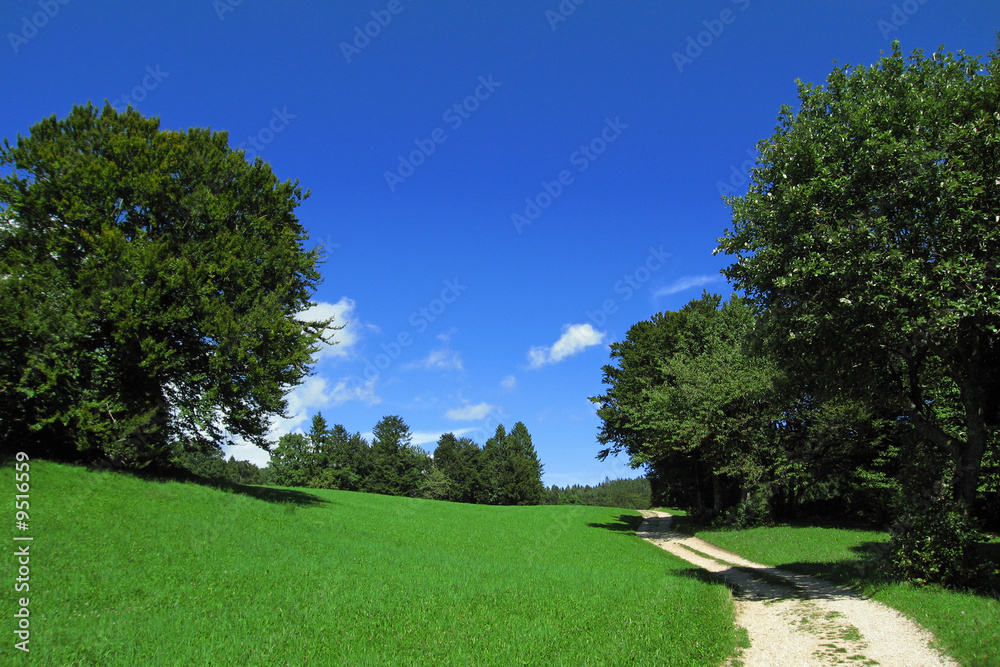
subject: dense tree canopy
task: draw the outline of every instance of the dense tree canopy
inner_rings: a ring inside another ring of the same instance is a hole
[[[306,234],[293,212],[306,195],[295,182],[280,182],[260,158],[250,165],[228,145],[226,133],[202,129],[171,131],[131,110],[120,114],[108,104],[101,111],[89,105],[75,108],[65,119],[47,118],[0,149],[0,166],[9,171],[0,182],[0,435],[60,453],[73,449],[105,456],[120,465],[139,466],[176,455],[178,447],[213,450],[228,432],[266,448],[270,418],[285,411],[285,393],[308,372],[311,355],[330,323],[299,320],[319,280],[317,252],[302,249]]]
[[[755,321],[748,303],[736,295],[720,307],[722,297],[706,294],[677,311],[661,313],[632,327],[622,342],[612,344],[611,356],[618,364],[604,366],[604,382],[610,386],[605,395],[590,399],[599,405],[598,414],[603,421],[598,440],[609,447],[600,452],[599,459],[618,452],[627,453],[633,466],[647,465],[657,483],[655,500],[671,500],[701,508],[710,492],[715,513],[730,505],[723,496],[737,494],[750,495],[762,484],[775,459],[773,422],[779,417],[774,406],[773,384],[777,372],[765,358],[753,353],[748,345]]]
[[[737,258],[724,272],[757,306],[770,351],[801,378],[809,378],[816,393],[828,387],[869,402],[876,396],[950,458],[952,495],[967,508],[972,506],[984,453],[995,444],[1000,422],[1000,89],[996,54],[985,64],[970,56],[938,53],[904,58],[896,44],[891,54],[872,67],[836,68],[823,86],[799,84],[800,110],[783,108],[775,134],[759,144],[760,158],[746,196],[727,199],[733,210],[733,226],[720,241],[720,249]]]

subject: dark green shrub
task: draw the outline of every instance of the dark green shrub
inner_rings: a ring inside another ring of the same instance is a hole
[[[889,549],[885,556],[891,574],[917,584],[939,584],[949,587],[965,587],[984,581],[987,569],[978,559],[979,545],[986,539],[974,519],[970,517],[954,502],[938,500],[919,511],[904,514],[890,529],[892,536]]]

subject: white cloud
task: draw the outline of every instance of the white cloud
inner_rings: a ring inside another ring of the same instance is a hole
[[[301,427],[306,421],[310,414],[354,400],[360,401],[370,406],[381,402],[381,398],[375,393],[376,378],[363,382],[355,376],[339,379],[333,386],[325,377],[313,376],[291,390],[287,396],[289,417],[272,420],[271,431],[272,435],[280,436]]]
[[[595,330],[591,324],[576,324],[563,326],[563,335],[550,347],[542,346],[535,346],[530,349],[528,355],[530,368],[535,369],[547,364],[556,363],[567,357],[577,354],[589,347],[601,344],[605,340],[606,333]]]
[[[351,353],[353,347],[360,341],[362,329],[375,327],[363,325],[355,315],[355,301],[345,296],[336,303],[320,302],[305,311],[300,315],[299,320],[324,320],[332,317],[334,326],[346,325],[341,329],[329,332],[329,336],[336,344],[322,344],[317,354],[317,360],[327,358],[347,358]]]
[[[408,370],[413,369],[423,369],[432,370],[436,369],[447,370],[463,370],[463,364],[460,355],[455,351],[446,347],[440,349],[432,350],[426,358],[406,364],[403,368]]]
[[[657,289],[653,294],[654,297],[658,297],[670,295],[692,288],[720,281],[722,277],[714,275],[702,275],[698,276],[689,276],[681,277],[673,283],[665,287]]]
[[[241,440],[231,445],[223,445],[222,449],[227,459],[231,456],[240,461],[248,461],[260,468],[266,467],[270,461],[270,453],[254,445],[245,443]]]
[[[515,375],[508,375],[500,383],[502,388],[509,391],[514,389],[517,385],[517,381]]]
[[[475,421],[483,419],[492,411],[499,407],[483,402],[477,405],[471,405],[467,403],[461,408],[450,409],[446,413],[446,417],[453,420],[468,421]]]
[[[436,444],[442,435],[446,433],[453,433],[457,438],[476,430],[472,428],[464,428],[462,429],[443,431],[415,431],[411,432],[412,440],[412,444],[419,446],[431,443]]]

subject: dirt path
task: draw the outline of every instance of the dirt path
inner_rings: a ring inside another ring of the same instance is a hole
[[[853,592],[807,576],[787,572],[752,562],[700,539],[670,530],[670,514],[650,510],[641,512],[646,519],[636,532],[639,536],[695,565],[718,575],[736,588],[734,593],[737,623],[748,631],[751,646],[731,663],[747,666],[849,665],[873,665],[909,667],[954,666],[958,664],[929,647],[932,635],[895,610]]]

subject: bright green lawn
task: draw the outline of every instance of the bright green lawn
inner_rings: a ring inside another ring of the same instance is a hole
[[[757,562],[819,577],[854,588],[906,614],[934,633],[941,647],[964,665],[973,666],[1000,665],[1000,601],[991,597],[951,591],[936,587],[918,587],[884,581],[871,557],[867,546],[888,541],[887,533],[853,529],[787,525],[738,531],[700,528],[682,521],[682,528],[691,529],[700,537]]]
[[[733,653],[737,640],[729,594],[725,586],[692,576],[689,565],[638,539],[632,532],[639,518],[624,510],[586,507],[485,507],[333,491],[250,488],[234,493],[188,483],[147,481],[124,475],[31,461],[31,652],[29,658],[13,648],[13,592],[5,594],[0,664],[75,665],[219,665],[450,664],[475,665],[714,665]],[[0,467],[0,478],[13,496],[13,469]],[[2,559],[7,581],[13,580],[14,558]]]

